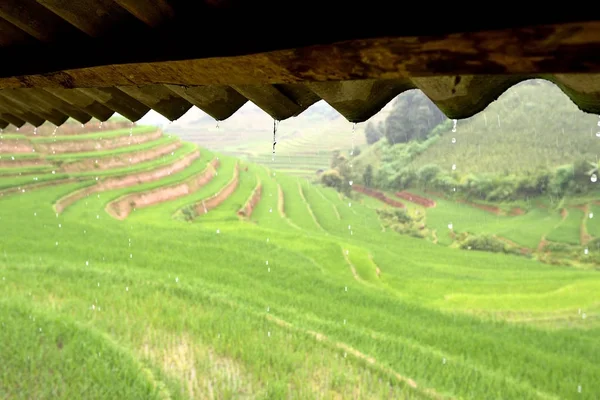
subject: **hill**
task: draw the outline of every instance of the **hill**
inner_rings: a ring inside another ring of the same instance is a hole
[[[206,148],[252,162],[263,164],[277,171],[285,172],[296,176],[313,177],[318,170],[328,169],[330,163],[332,150],[349,151],[352,146],[352,124],[348,122],[324,101],[320,101],[309,108],[299,116],[281,122],[278,128],[275,161],[272,160],[273,122],[271,117],[250,102],[245,105],[229,119],[218,123],[199,110],[193,109],[179,120],[165,127],[166,131]],[[354,137],[355,146],[364,148],[365,142],[363,129],[365,124],[357,124]],[[377,121],[384,118],[390,107],[385,107],[373,120]]]
[[[511,87],[483,111],[474,116],[457,122],[456,132],[452,132],[452,123],[448,121],[437,130],[441,138],[435,141],[425,150],[404,166],[418,169],[426,165],[437,165],[444,170],[449,171],[452,165],[456,165],[456,170],[463,174],[469,173],[499,175],[530,173],[542,169],[551,169],[581,160],[597,161],[600,150],[600,141],[596,134],[600,129],[598,116],[587,114],[579,110],[561,90],[552,83],[541,80],[529,80]],[[371,163],[376,165],[380,164],[382,148],[386,146],[384,139],[362,153],[358,166]],[[396,114],[392,108],[390,114]]]
[[[171,137],[153,127],[133,126],[127,129],[88,131],[71,135],[58,131],[51,137],[8,133],[0,150],[3,173],[0,177],[0,335],[0,398],[265,398],[488,398],[597,398],[600,394],[600,342],[600,277],[594,269],[600,259],[600,248],[570,244],[587,214],[600,211],[592,197],[585,212],[568,203],[562,216],[541,208],[516,215],[495,214],[438,197],[435,206],[418,207],[403,199],[407,213],[397,211],[370,197],[346,197],[333,190]],[[578,249],[571,268],[538,262],[547,251],[527,255],[512,251],[490,252],[478,247],[458,249],[477,228],[533,247],[547,233],[549,245]],[[429,234],[428,241],[395,232],[414,218],[417,231]],[[584,240],[599,238],[595,227]]]

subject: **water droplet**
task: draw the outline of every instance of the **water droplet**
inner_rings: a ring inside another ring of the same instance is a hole
[[[586,319],[587,316],[585,312],[583,313],[582,314],[582,319]]]
[[[589,251],[588,248],[585,248],[584,250],[584,254],[587,255],[588,255]]]
[[[345,292],[349,291],[348,290],[347,286],[345,286]]]
[[[451,223],[448,224],[448,229],[452,230],[453,228],[453,224]]]
[[[98,281],[97,286],[98,287],[100,287],[100,283]]]
[[[269,312],[270,311],[270,307],[267,307],[266,311]]]
[[[60,228],[63,226],[59,223],[58,226]]]
[[[130,252],[130,260],[133,256]]]
[[[343,322],[344,326],[347,322],[346,319],[344,319]]]
[[[92,310],[95,310],[95,306],[94,303],[92,306]]]
[[[594,216],[593,212],[590,212],[589,214],[589,218],[592,219]]]
[[[269,261],[267,259],[266,264],[267,265],[269,265]]]
[[[95,217],[98,219],[101,217],[98,215]]]
[[[454,186],[453,191],[454,192],[456,192],[456,188]]]
[[[582,391],[582,386],[580,385],[579,384],[577,389],[578,393],[581,393]]]
[[[37,212],[34,212],[34,216],[37,216]]]
[[[346,250],[346,255],[350,254],[349,253],[349,250]]]
[[[217,229],[216,232],[218,235],[220,233],[220,229]]]
[[[452,170],[456,170],[456,164],[453,164],[452,166]]]
[[[53,170],[52,173],[53,174],[55,174],[57,172]]]
[[[446,364],[446,358],[443,358],[442,363],[445,364]]]
[[[175,282],[178,283],[179,282],[179,278],[177,277],[176,276]]]
[[[351,186],[353,185],[353,181],[351,179],[349,182],[350,187]]]
[[[597,176],[596,174],[592,174],[590,178],[591,182],[593,183],[597,182]]]
[[[268,332],[268,337],[272,336],[271,335],[271,333],[269,330]]]
[[[270,274],[270,268],[269,266],[268,271]]]
[[[85,264],[87,266],[89,266],[89,261],[86,261]]]
[[[456,143],[456,138],[452,138],[452,142],[453,144]]]
[[[345,351],[344,353],[344,358],[348,357],[347,356],[347,354]]]
[[[59,242],[57,242],[59,241],[55,242],[55,246],[58,246]]]
[[[266,242],[269,243],[270,241],[269,237],[268,239],[267,237]]]
[[[348,206],[351,207],[351,202],[350,203],[349,201]]]
[[[269,211],[271,214],[273,210],[272,209],[271,207]]]
[[[348,225],[348,230],[351,230],[351,225]]]

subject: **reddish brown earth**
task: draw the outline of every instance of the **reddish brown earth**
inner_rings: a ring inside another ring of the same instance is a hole
[[[568,210],[566,208],[562,208],[560,214],[563,220],[565,220],[568,216]]]
[[[396,192],[395,195],[400,198],[404,199],[428,208],[431,207],[435,207],[436,205],[435,201],[415,194],[410,193],[406,191],[401,191],[403,192]]]
[[[181,171],[188,167],[195,160],[200,156],[199,150],[196,150],[177,161],[171,164],[160,167],[152,170],[116,177],[106,179],[101,181],[97,184],[74,192],[58,200],[55,205],[56,212],[61,213],[69,206],[82,198],[94,193],[121,188],[127,187],[150,182],[155,181],[170,175]]]
[[[510,216],[518,216],[526,214],[524,213],[526,212],[522,209],[518,207],[513,207],[509,213]]]
[[[253,211],[261,198],[262,188],[260,181],[255,188],[252,195],[241,210],[238,211],[238,215],[245,217],[250,217]]]
[[[215,195],[196,204],[196,211],[198,215],[202,215],[215,208],[225,201],[236,189],[238,185],[239,181],[239,168],[238,164],[235,165],[233,177],[231,181]]]
[[[219,165],[219,159],[213,159],[205,170],[184,182],[168,186],[157,188],[146,192],[134,193],[124,196],[109,203],[106,207],[106,211],[113,217],[121,220],[126,218],[134,208],[141,208],[168,201],[187,195],[196,191],[210,181],[216,174],[216,169]]]
[[[499,207],[471,202],[463,200],[457,200],[458,203],[466,204],[466,205],[480,209],[484,211],[492,213],[496,215],[501,215],[502,211]]]
[[[587,243],[593,239],[593,237],[588,233],[587,228],[588,215],[590,210],[588,204],[578,206],[584,213],[584,215],[582,221],[580,225],[580,242],[582,245],[586,245]]]
[[[286,218],[285,211],[284,194],[282,190],[280,185],[278,183],[278,210],[281,217]]]
[[[162,131],[158,131],[141,134],[137,134],[132,136],[126,135],[111,138],[94,140],[86,140],[82,139],[76,140],[64,140],[52,142],[35,143],[36,151],[47,153],[62,153],[83,152],[107,150],[123,147],[129,145],[135,145],[158,139],[162,136]]]
[[[131,165],[153,160],[170,153],[177,149],[181,146],[181,141],[166,144],[166,145],[142,151],[127,153],[110,157],[102,157],[97,159],[88,158],[81,160],[68,163],[61,166],[61,171],[68,172],[90,171],[96,169],[102,170],[126,167]]]
[[[21,139],[0,139],[0,153],[16,154],[19,153],[33,153],[33,148],[29,140]]]
[[[383,193],[379,191],[361,186],[356,184],[352,186],[355,191],[362,193],[369,196],[377,199],[385,203],[394,207],[401,208],[405,208],[404,204],[398,201],[389,198]]]

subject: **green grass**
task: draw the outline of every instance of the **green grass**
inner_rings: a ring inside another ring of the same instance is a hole
[[[580,244],[580,229],[584,214],[582,210],[569,208],[567,218],[558,225],[553,231],[548,234],[547,239],[551,241],[567,243],[576,245]]]
[[[596,238],[600,238],[600,222],[598,222],[600,219],[600,204],[592,204],[590,207],[590,213],[592,214],[592,218],[589,218],[590,216],[588,212],[588,219],[586,223],[587,230],[589,234]]]
[[[145,151],[156,148],[177,141],[177,138],[171,137],[164,134],[162,137],[156,140],[142,143],[140,144],[126,146],[111,150],[71,153],[67,153],[52,155],[46,155],[45,158],[50,161],[64,161],[62,162],[76,161],[82,159],[95,157],[99,159],[102,157],[115,157],[113,156]]]
[[[596,271],[554,266],[518,256],[456,250],[382,229],[372,202],[348,199],[334,191],[252,164],[241,163],[239,187],[224,203],[190,223],[172,218],[178,210],[215,194],[230,181],[237,159],[220,155],[219,175],[193,194],[135,211],[123,222],[112,218],[104,211],[110,201],[130,193],[141,192],[185,181],[203,170],[215,154],[202,150],[200,158],[183,171],[151,183],[105,192],[80,200],[57,217],[52,207],[55,201],[89,183],[72,183],[0,197],[0,324],[0,397],[35,398],[283,398],[554,398],[598,398],[600,383],[600,294],[600,277]],[[437,199],[437,207],[427,210],[427,225],[442,233],[452,221],[454,231],[498,234],[533,248],[545,234],[576,225],[562,223],[558,212],[536,208],[520,217],[500,217],[451,200]],[[263,186],[262,198],[249,220],[235,214],[253,192],[258,179]],[[277,212],[278,184],[284,192],[286,220]],[[573,221],[584,218],[573,211]],[[178,155],[192,148],[185,144]]]
[[[110,139],[122,136],[127,136],[131,134],[138,135],[156,131],[156,128],[152,126],[137,126],[135,127],[115,130],[73,135],[60,135],[49,137],[34,137],[30,138],[32,143],[47,143],[65,141],[92,140]]]

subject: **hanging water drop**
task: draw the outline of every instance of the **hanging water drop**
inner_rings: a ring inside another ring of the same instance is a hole
[[[455,119],[453,119],[453,125],[452,132],[456,132],[457,130],[456,128],[457,124],[457,120]]]

